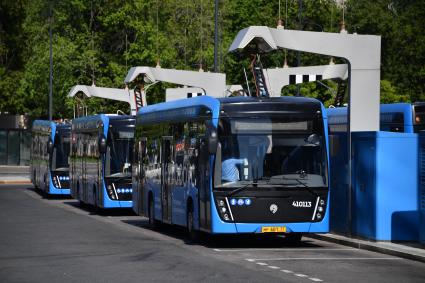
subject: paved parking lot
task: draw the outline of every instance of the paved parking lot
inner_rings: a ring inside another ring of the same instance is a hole
[[[191,282],[195,281],[220,282],[425,282],[425,264],[405,259],[357,249],[310,238],[304,238],[300,246],[290,246],[279,238],[261,237],[206,237],[201,244],[193,244],[187,241],[184,229],[164,225],[158,230],[152,230],[147,227],[147,219],[133,215],[131,210],[121,211],[117,210],[105,211],[99,216],[89,207],[80,207],[77,201],[68,198],[58,199],[46,199],[33,190],[23,186],[0,186],[0,282],[109,282],[113,281],[124,282],[132,280],[143,282]]]

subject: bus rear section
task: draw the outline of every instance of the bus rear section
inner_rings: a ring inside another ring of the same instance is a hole
[[[380,106],[380,131],[407,133],[417,133],[420,131],[425,129],[425,102],[416,102],[414,103],[404,103],[382,104]],[[347,132],[347,107],[339,107],[337,108],[330,108],[326,110],[330,117],[330,124],[339,132]]]
[[[303,98],[250,98],[246,97],[217,99],[206,96],[164,103],[142,109],[137,115],[135,158],[133,166],[133,208],[136,213],[149,217],[151,223],[156,221],[185,226],[191,231],[204,231],[212,234],[269,233],[291,234],[329,231],[329,205],[327,124],[323,107],[318,100]]]
[[[132,193],[131,182],[131,161],[133,149],[134,125],[134,117],[123,115],[102,115],[89,116],[73,120],[72,139],[71,170],[71,192],[73,197],[84,203],[88,204],[101,208],[128,208],[132,207],[131,195]]]
[[[32,132],[31,161],[31,167],[30,169],[32,181],[35,187],[40,189],[50,195],[70,195],[69,178],[69,168],[68,159],[70,148],[70,132],[71,126],[68,124],[64,124],[40,120],[35,120],[33,126]]]

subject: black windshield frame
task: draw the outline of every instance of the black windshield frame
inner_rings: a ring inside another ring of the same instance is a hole
[[[106,169],[106,177],[131,177],[131,165],[133,161],[134,135],[134,119],[124,119],[122,120],[111,120],[110,123],[107,138]]]
[[[218,131],[219,143],[217,155],[218,162],[221,162],[222,166],[215,165],[214,187],[225,190],[243,186],[256,185],[295,187],[328,187],[328,177],[327,150],[323,118],[321,113],[298,113],[290,115],[283,115],[275,113],[265,113],[248,116],[244,115],[221,117],[218,124]],[[223,172],[218,172],[230,156],[235,159],[239,176],[238,180],[225,179]],[[255,130],[256,126],[252,127],[253,131],[249,134],[249,128],[237,133],[232,125],[236,121],[252,122],[262,126],[261,122],[269,121],[273,126],[266,126],[261,129]],[[283,159],[286,153],[286,161],[290,160],[295,167],[294,159],[301,156],[306,165],[300,166],[299,171],[287,168],[278,170],[275,165]],[[250,143],[255,139],[259,141],[263,140],[264,146],[250,147]],[[248,152],[256,149],[258,153],[252,154]],[[282,123],[288,123],[288,127],[282,127]],[[230,147],[224,143],[229,143],[229,138],[232,144]],[[314,154],[311,160],[308,154]],[[248,153],[241,154],[242,150]],[[270,129],[269,134],[265,128]],[[315,141],[310,141],[312,136]],[[258,167],[262,168],[258,172]],[[307,122],[303,124],[299,122]]]
[[[71,132],[70,127],[66,128],[58,128],[56,131],[54,143],[54,147],[52,155],[52,160],[51,169],[54,170],[60,169],[63,170],[69,169],[69,164],[70,144],[70,140]]]

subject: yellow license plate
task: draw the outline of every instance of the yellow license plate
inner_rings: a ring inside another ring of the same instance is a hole
[[[264,233],[285,233],[286,231],[286,227],[284,226],[270,227],[272,226],[264,226],[263,228],[262,226],[261,232]]]

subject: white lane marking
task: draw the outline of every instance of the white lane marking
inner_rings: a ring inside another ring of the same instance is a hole
[[[282,269],[283,270],[279,270],[285,273],[295,273],[293,271]]]
[[[360,251],[359,249],[353,248],[268,248],[260,249],[262,248],[254,249],[256,248],[250,249],[251,248],[243,249],[223,249],[215,248],[214,251],[219,252],[239,252],[260,251],[295,251],[293,250],[300,251],[353,251],[355,250]]]
[[[292,274],[298,277],[303,278],[307,278],[312,281],[317,282],[321,282],[324,281],[318,278],[310,277],[307,275],[299,273],[294,273],[293,271],[284,269],[280,269],[280,271],[288,274]],[[254,262],[259,259],[245,259],[246,261],[255,263],[258,265],[263,266],[267,266],[268,268],[276,270],[280,268],[281,267],[270,265],[266,264],[268,263],[260,262]]]
[[[255,261],[277,261],[296,260],[403,260],[403,258],[379,258],[340,258],[336,257],[330,258],[322,258],[318,257],[312,258],[314,257],[309,258],[305,257],[306,258],[292,258],[286,257],[288,258],[268,258],[254,259],[251,260]]]
[[[263,266],[267,266],[269,264],[261,262],[257,262],[256,264]]]

